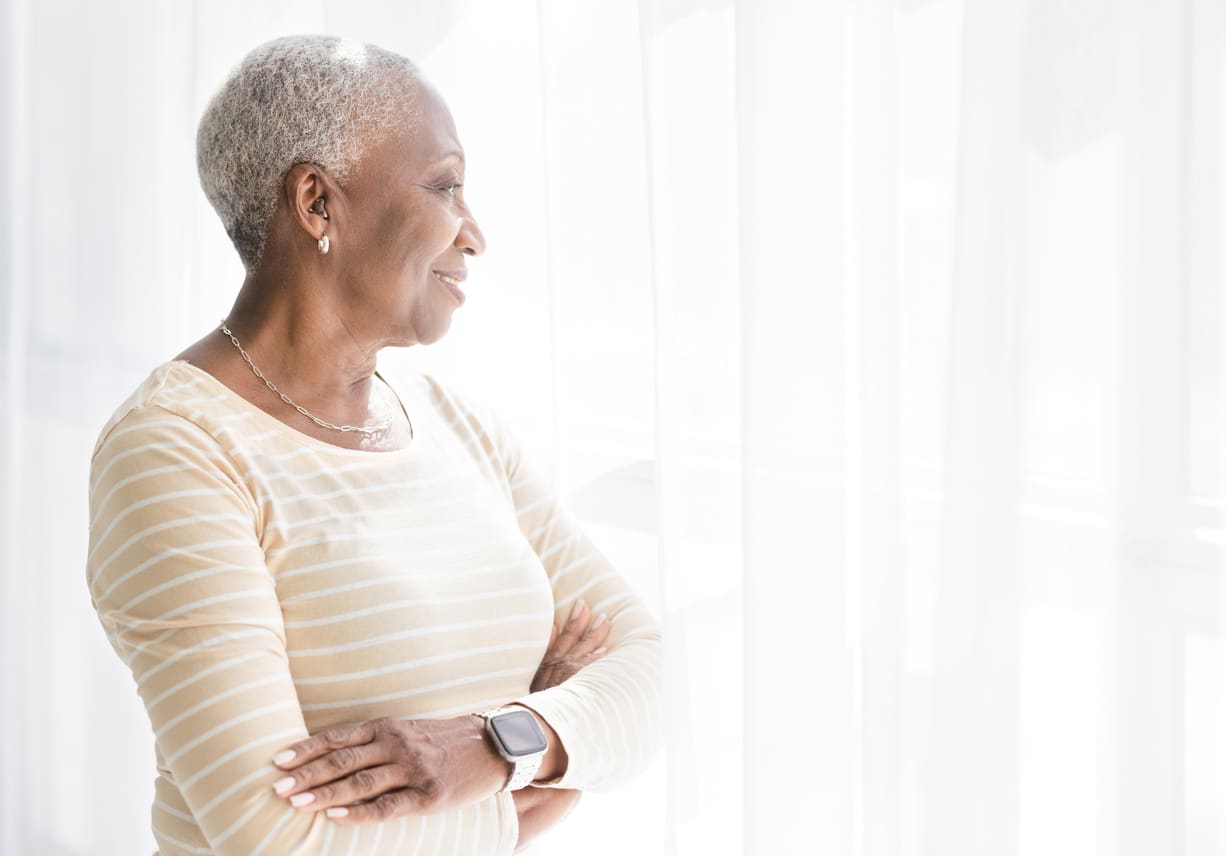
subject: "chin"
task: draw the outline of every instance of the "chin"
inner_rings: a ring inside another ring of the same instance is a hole
[[[416,317],[411,310],[406,317],[396,317],[383,339],[387,346],[396,347],[407,347],[417,344],[427,345],[435,343],[444,337],[450,328],[451,318],[449,313],[435,314],[425,318]],[[388,317],[394,317],[389,313]]]
[[[426,323],[409,321],[397,326],[393,340],[396,344],[402,343],[406,346],[414,344],[428,345],[436,343],[444,337],[450,329],[451,319],[449,315],[443,316],[432,316]]]
[[[440,328],[436,328],[421,336],[417,341],[421,344],[428,345],[433,344],[441,339],[445,336],[449,329],[449,323]]]

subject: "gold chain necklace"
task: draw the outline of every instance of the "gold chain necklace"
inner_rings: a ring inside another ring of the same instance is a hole
[[[358,432],[368,437],[385,431],[389,428],[395,417],[394,413],[380,425],[368,426],[336,425],[318,417],[293,401],[262,373],[254,364],[235,336],[226,325],[226,320],[222,319],[220,329],[232,342],[255,375],[274,393],[284,402],[321,427],[342,432]],[[409,419],[410,439],[413,439],[413,427]],[[384,398],[385,407],[388,404]]]

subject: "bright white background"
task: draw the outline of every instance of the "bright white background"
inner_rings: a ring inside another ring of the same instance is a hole
[[[556,854],[863,854],[867,856],[1188,856],[1226,853],[1226,408],[1226,127],[1226,9],[1219,0],[524,0],[88,2],[5,0],[1,22],[0,373],[0,641],[0,852],[13,855],[151,853],[152,735],[130,677],[108,646],[84,587],[87,458],[102,422],[151,369],[209,330],[229,307],[242,271],[195,179],[194,127],[208,96],[245,51],[275,34],[321,30],[370,40],[415,58],[449,100],[468,154],[466,193],[490,242],[445,340],[385,358],[447,375],[498,406],[597,539],[658,612],[667,637],[667,749],[650,772],[622,793],[589,796],[545,851]]]

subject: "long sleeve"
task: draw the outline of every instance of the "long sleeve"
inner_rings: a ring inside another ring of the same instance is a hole
[[[569,757],[566,773],[546,786],[602,792],[619,787],[638,775],[658,753],[661,732],[662,642],[658,624],[626,580],[583,531],[579,523],[559,499],[551,485],[533,465],[497,410],[452,387],[449,393],[476,416],[477,421],[490,436],[521,530],[546,570],[554,598],[556,623],[564,622],[577,598],[584,598],[594,614],[607,613],[612,625],[606,655],[559,686],[524,696],[514,701],[539,713],[557,733]]]
[[[154,405],[133,409],[105,434],[93,456],[90,490],[90,545],[86,572],[92,601],[113,648],[130,668],[153,728],[158,758],[191,811],[184,819],[199,827],[210,845],[207,851],[176,841],[174,809],[154,826],[163,852],[208,852],[219,854],[422,853],[463,852],[468,841],[474,853],[509,853],[515,837],[514,813],[495,824],[475,806],[449,813],[353,826],[337,825],[320,813],[301,813],[271,791],[281,774],[271,762],[274,752],[309,734],[291,672],[281,603],[260,542],[263,508],[246,488],[239,467],[214,438],[188,419]],[[443,843],[441,828],[452,829]]]

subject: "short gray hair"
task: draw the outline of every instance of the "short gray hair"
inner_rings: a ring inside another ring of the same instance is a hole
[[[278,38],[254,48],[229,75],[204,112],[197,131],[197,164],[202,187],[248,271],[259,264],[284,176],[296,163],[315,162],[342,185],[348,179],[367,148],[401,120],[416,117],[415,88],[419,76],[416,66],[404,56],[373,45],[332,36],[305,35]]]

